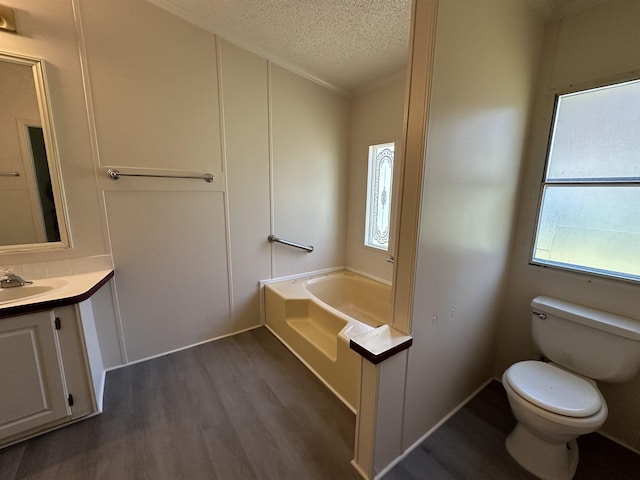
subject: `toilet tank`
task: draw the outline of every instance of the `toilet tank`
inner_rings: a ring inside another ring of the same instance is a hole
[[[634,320],[598,310],[546,296],[540,296],[533,299],[531,303],[533,340],[541,353],[551,361],[570,370],[592,379],[613,382],[623,382],[632,378],[640,367],[640,321]]]

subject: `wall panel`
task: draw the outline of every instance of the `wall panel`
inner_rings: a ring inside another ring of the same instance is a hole
[[[141,0],[106,2],[94,0],[78,0],[87,65],[90,111],[95,117],[96,138],[99,155],[98,184],[103,192],[111,248],[116,271],[115,285],[127,361],[133,361],[163,353],[234,332],[229,310],[230,294],[228,263],[225,182],[222,165],[216,36]],[[216,176],[213,184],[198,180],[123,178],[112,182],[104,174],[104,166],[116,166],[124,172],[151,173],[171,169],[173,173],[208,172]]]
[[[270,189],[267,61],[223,40],[220,40],[220,63],[223,110],[225,163],[229,204],[229,227],[233,296],[233,324],[236,331],[259,324],[260,313],[258,281],[271,278],[271,250],[267,239],[270,229]]]
[[[222,192],[188,192],[113,191],[104,193],[116,272],[116,284],[128,361],[134,361],[234,332],[229,320],[229,291],[227,279],[226,239],[224,229],[224,206]]]
[[[527,2],[462,0],[455,2],[439,2],[423,186],[412,320],[414,343],[409,350],[403,438],[403,449],[409,447],[491,377],[494,354],[497,310],[502,301],[516,199],[516,187],[524,151],[526,130],[535,84],[543,23]]]
[[[220,172],[221,166],[215,36],[145,1],[121,1],[81,0],[80,7],[91,86],[101,165],[158,168],[185,169]]]
[[[348,99],[327,89],[274,65],[271,69],[270,81],[272,116],[274,217],[274,234],[301,243],[313,245],[316,251],[309,253],[281,245],[274,245],[274,277],[283,276],[337,266],[345,265],[346,211],[346,190],[349,106]]]

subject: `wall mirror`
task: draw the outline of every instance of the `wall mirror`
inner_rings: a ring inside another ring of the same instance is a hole
[[[45,69],[41,60],[0,52],[0,253],[60,248],[70,247],[60,176],[60,170],[45,77]]]

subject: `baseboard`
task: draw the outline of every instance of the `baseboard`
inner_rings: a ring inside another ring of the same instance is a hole
[[[636,448],[631,446],[611,435],[599,429],[596,433],[601,435],[611,441],[628,450],[629,450],[637,455],[640,455],[640,450]],[[497,381],[502,384],[501,378],[493,378]]]
[[[598,431],[596,432],[611,441],[628,450],[629,450],[637,455],[640,455],[640,450],[637,449],[625,443],[606,433],[602,431]]]
[[[147,357],[123,364],[107,368],[104,372],[107,372],[144,362],[185,350],[205,344],[240,334],[263,326],[259,324],[254,326],[227,334],[202,341],[155,355]]]
[[[472,399],[490,383],[495,379],[491,376],[478,388],[473,393],[467,397],[444,417],[408,448],[398,457],[377,474],[374,478],[374,480],[379,480],[395,466],[403,460],[424,441],[430,436],[448,420],[467,404]]]
[[[353,460],[352,459],[351,464],[354,468],[361,476],[364,480],[370,480],[368,476],[356,462],[357,461]]]

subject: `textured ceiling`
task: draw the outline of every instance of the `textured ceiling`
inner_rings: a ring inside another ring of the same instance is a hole
[[[289,68],[293,69],[345,91],[350,91],[400,72],[406,64],[411,13],[411,0],[148,0],[228,40]]]
[[[349,92],[399,73],[406,65],[411,14],[411,0],[147,0],[236,44],[277,63],[344,91]],[[573,14],[608,0],[528,0],[542,15],[560,17]]]

